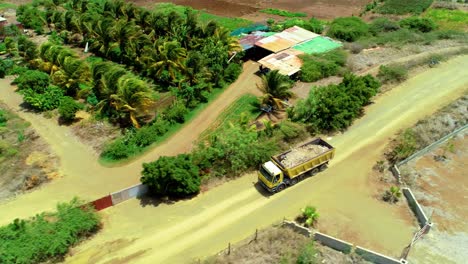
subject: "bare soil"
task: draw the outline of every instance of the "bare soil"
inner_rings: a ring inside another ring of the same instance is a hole
[[[416,243],[409,255],[409,262],[414,263],[464,263],[468,257],[466,246],[468,242],[468,200],[467,194],[468,190],[468,169],[466,165],[468,158],[468,135],[466,131],[459,134],[453,139],[431,152],[409,163],[401,168],[419,176],[413,187],[413,192],[425,211],[432,219],[434,226],[428,235]]]
[[[358,15],[364,6],[369,1],[365,0],[340,0],[328,1],[312,0],[308,1],[298,0],[278,0],[274,1],[264,0],[152,0],[133,0],[132,2],[142,6],[153,7],[154,3],[165,2],[171,2],[175,4],[189,6],[198,9],[205,10],[210,13],[222,16],[233,17],[240,17],[255,21],[265,21],[269,17],[277,18],[277,16],[272,16],[257,11],[267,8],[273,8],[305,13],[309,16],[324,19],[332,19],[336,17]]]
[[[204,261],[205,264],[231,264],[242,263],[259,264],[282,263],[295,263],[302,249],[309,243],[311,243],[311,239],[299,234],[288,228],[284,227],[271,227],[259,231],[256,240],[254,235],[243,241],[232,246],[230,255],[227,255],[227,250],[222,251],[216,255]],[[358,256],[354,255],[347,255],[329,248],[318,243],[314,243],[314,247],[316,254],[317,263],[349,264],[356,263],[364,264],[369,263],[363,260]]]
[[[12,113],[8,113],[9,119],[6,127],[0,127],[0,151],[2,155],[0,155],[0,201],[36,188],[42,184],[51,180],[59,177],[59,173],[57,172],[58,160],[56,156],[52,154],[47,144],[34,130],[28,123]],[[9,111],[8,107],[0,102],[0,108]]]

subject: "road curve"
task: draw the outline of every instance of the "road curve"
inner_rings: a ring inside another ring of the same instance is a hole
[[[40,212],[53,209],[57,203],[69,200],[75,196],[88,200],[92,200],[121,189],[138,183],[143,163],[155,160],[161,155],[173,156],[190,150],[193,142],[197,140],[199,135],[215,121],[219,114],[241,96],[247,93],[259,95],[260,91],[256,88],[261,78],[254,74],[258,69],[258,64],[249,60],[244,65],[243,71],[236,82],[231,85],[192,120],[183,126],[180,130],[167,140],[138,158],[125,165],[113,167],[105,167],[99,164],[97,155],[88,147],[82,144],[71,132],[67,126],[59,126],[53,119],[47,119],[40,115],[28,112],[21,108],[22,97],[14,91],[15,87],[9,85],[12,80],[0,79],[0,99],[21,117],[29,122],[39,135],[45,140],[60,159],[60,172],[65,177],[53,181],[31,192],[21,195],[16,198],[0,203],[0,225],[7,223],[16,218],[26,218]]]
[[[379,158],[389,139],[401,129],[409,126],[459,97],[468,92],[468,55],[452,59],[409,79],[397,87],[380,96],[366,110],[366,114],[352,125],[346,132],[331,139],[330,143],[336,147],[336,156],[329,169],[277,195],[265,196],[254,187],[255,173],[249,174],[200,195],[193,199],[172,204],[144,205],[138,200],[131,200],[104,211],[104,229],[92,239],[73,250],[73,255],[65,260],[69,263],[185,263],[198,258],[211,255],[225,248],[229,242],[236,242],[253,234],[256,228],[266,227],[286,217],[291,218],[306,204],[316,205],[320,213],[319,228],[329,234],[352,241],[358,245],[377,250],[397,257],[410,240],[416,226],[410,212],[382,202],[375,198],[378,194],[373,191],[369,175],[371,168]]]

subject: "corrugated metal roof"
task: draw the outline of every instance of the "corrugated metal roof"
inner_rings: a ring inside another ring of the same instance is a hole
[[[7,19],[3,17],[0,16],[0,22],[8,21],[7,20]]]
[[[281,74],[285,75],[290,76],[299,71],[302,65],[302,60],[296,55],[303,54],[303,52],[296,50],[292,49],[288,49],[265,57],[258,62],[262,65],[272,70],[278,70]]]
[[[244,51],[249,49],[253,47],[257,41],[258,41],[266,37],[269,32],[265,32],[257,31],[244,36],[239,40],[240,44],[242,47]]]
[[[275,53],[281,51],[285,50],[297,44],[314,38],[319,36],[319,35],[304,29],[297,26],[295,26],[285,30],[281,32],[266,38],[264,38],[256,42],[255,45],[271,51]]]

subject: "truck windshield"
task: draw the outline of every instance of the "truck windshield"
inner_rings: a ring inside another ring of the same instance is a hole
[[[270,182],[273,182],[273,178],[269,173],[267,170],[265,170],[263,166],[260,166],[260,171],[265,178]]]

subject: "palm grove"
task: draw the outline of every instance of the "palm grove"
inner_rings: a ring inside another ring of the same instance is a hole
[[[188,112],[201,103],[207,102],[212,91],[235,80],[241,71],[239,56],[229,62],[230,56],[239,51],[238,41],[230,36],[230,32],[214,22],[203,24],[198,21],[195,12],[188,9],[183,13],[172,11],[149,11],[121,1],[40,1],[18,8],[18,19],[39,33],[49,30],[49,41],[38,47],[32,41],[12,30],[5,42],[7,51],[14,58],[6,63],[11,74],[20,74],[15,81],[27,104],[40,112],[58,108],[63,119],[72,120],[76,111],[84,108],[125,129],[124,135],[106,146],[101,156],[109,160],[120,160],[134,156],[161,138],[177,123],[183,123]],[[284,121],[278,124],[266,123],[260,131],[246,119],[219,130],[200,141],[192,152],[174,157],[162,157],[154,162],[143,165],[142,182],[148,184],[156,194],[184,196],[198,193],[203,180],[213,177],[233,177],[255,167],[277,151],[288,148],[309,134],[344,129],[361,114],[362,108],[378,90],[379,84],[372,76],[358,77],[350,74],[345,76],[342,84],[312,89],[309,97],[288,110],[290,121]],[[262,77],[260,88],[264,93],[259,102],[263,109],[267,106],[274,113],[282,109],[282,101],[292,96],[290,89],[293,83],[288,77],[273,71]],[[72,48],[73,44],[82,48],[87,46],[95,56],[83,60]],[[160,94],[170,92],[175,99],[168,107],[158,107]],[[11,62],[22,56],[28,68],[18,67]]]

